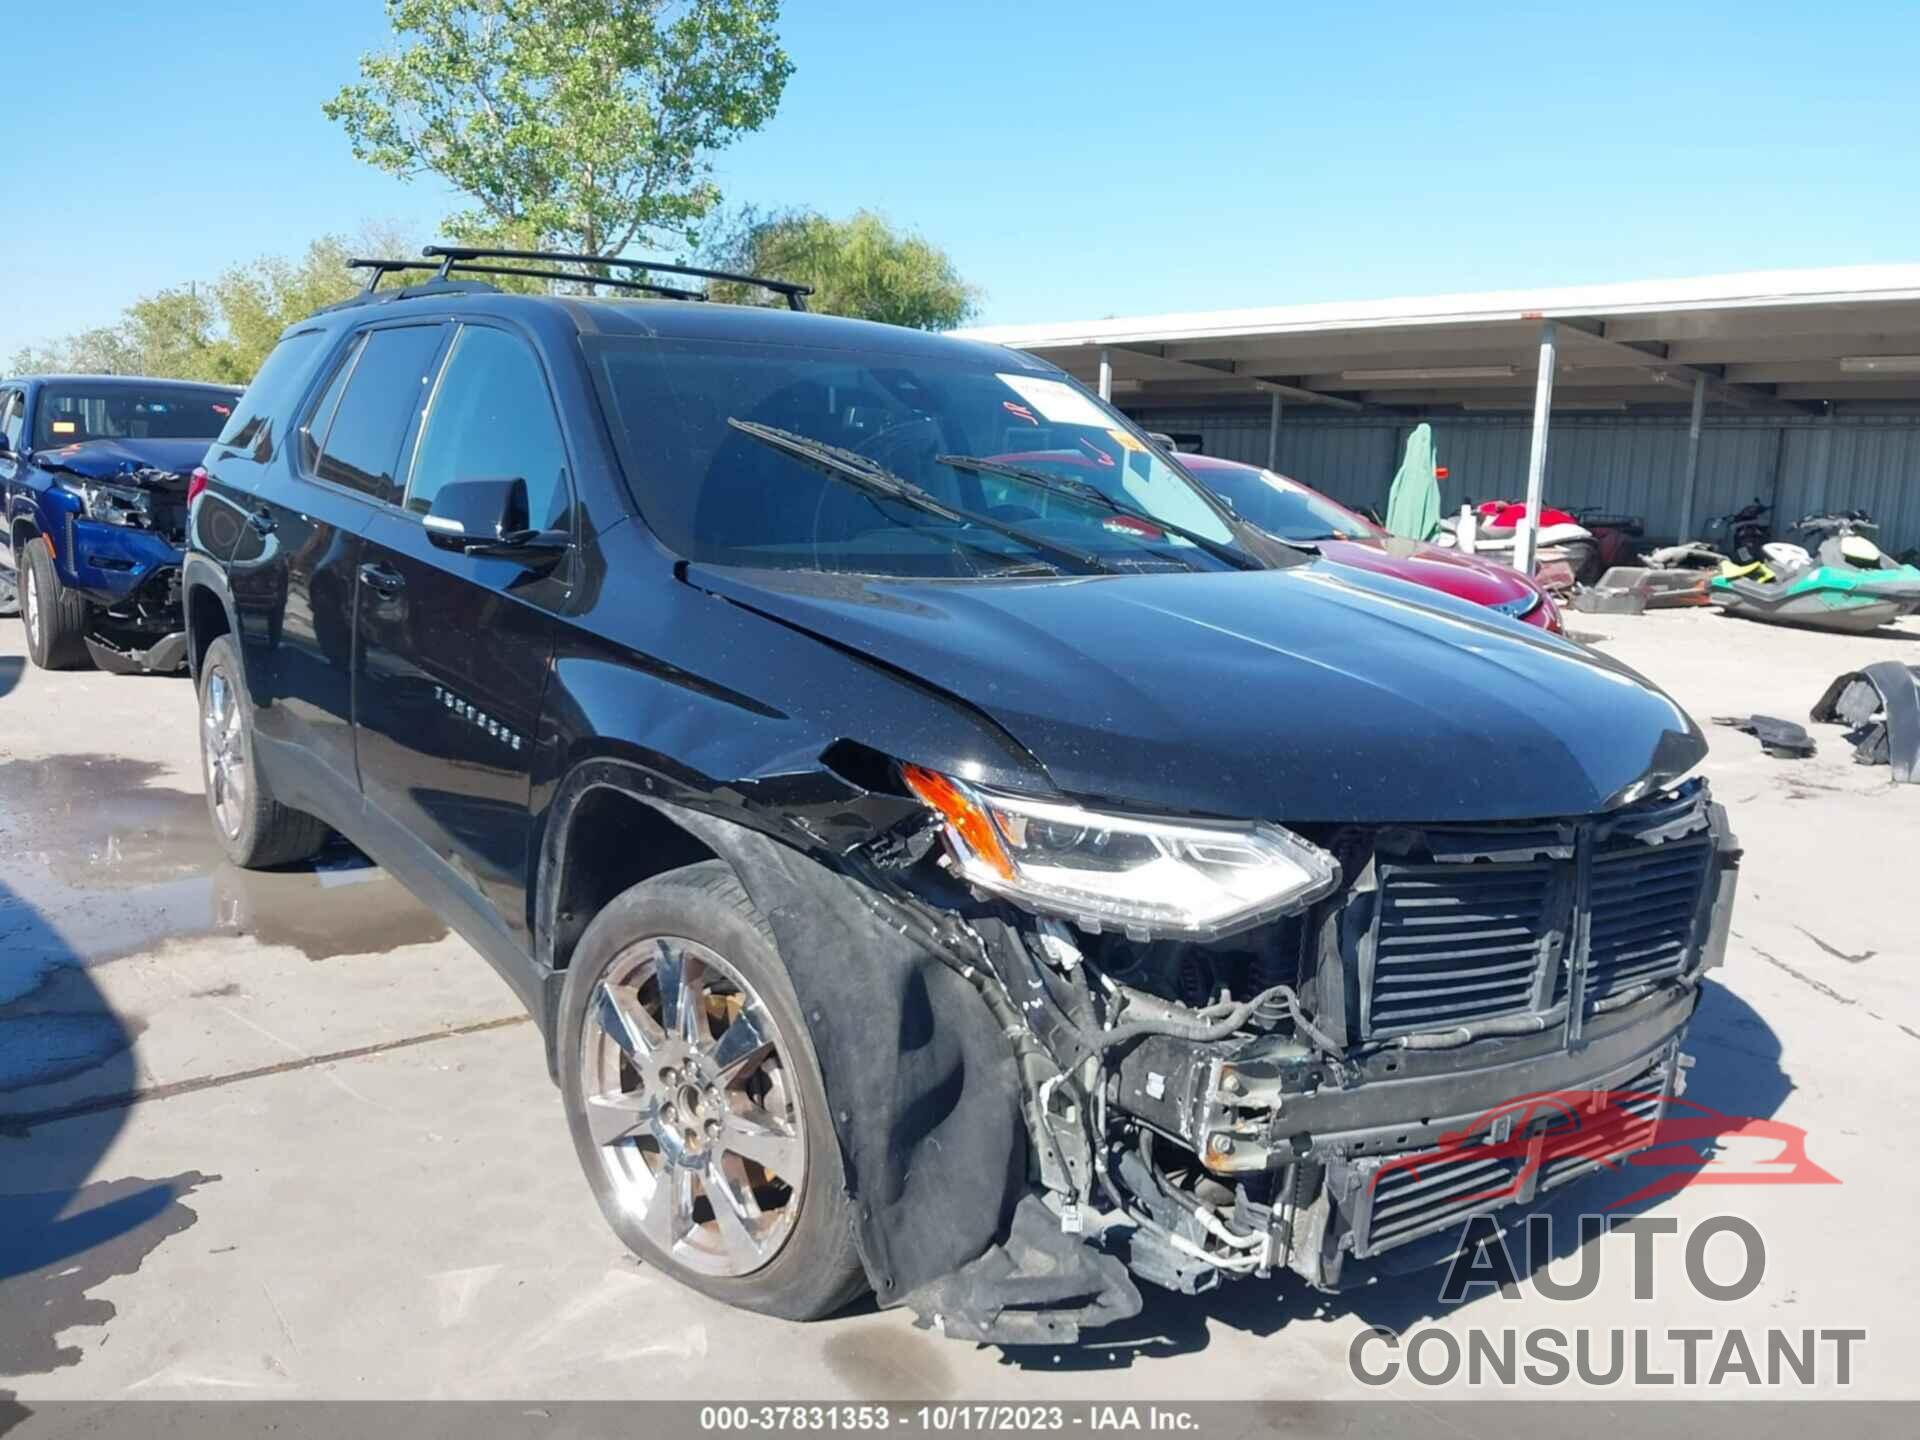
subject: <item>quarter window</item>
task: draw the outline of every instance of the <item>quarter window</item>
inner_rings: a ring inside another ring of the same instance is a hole
[[[395,474],[402,445],[420,406],[422,392],[443,337],[443,326],[421,325],[370,331],[346,381],[346,390],[326,431],[314,473],[320,478],[394,504],[400,496]]]
[[[238,450],[252,450],[254,459],[263,463],[271,459],[273,451],[272,434],[275,416],[284,417],[306,379],[320,332],[308,329],[285,337],[276,345],[241,398],[217,440],[219,444]]]
[[[318,466],[322,446],[359,353],[364,336],[356,336],[339,358],[328,382],[299,433],[299,456],[301,468],[311,474]]]
[[[417,446],[405,507],[425,515],[444,484],[484,478],[519,478],[527,485],[529,525],[542,529],[564,528],[571,503],[566,478],[566,454],[544,373],[529,346],[511,334],[488,326],[462,325],[424,423],[425,431]]]

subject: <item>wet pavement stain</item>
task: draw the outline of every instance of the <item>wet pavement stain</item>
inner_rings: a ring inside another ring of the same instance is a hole
[[[943,1349],[953,1343],[916,1329],[903,1329],[890,1322],[875,1322],[840,1328],[825,1344],[822,1357],[830,1373],[860,1399],[869,1401],[940,1400],[954,1396],[958,1384]]]
[[[89,1293],[109,1279],[134,1274],[161,1243],[195,1224],[199,1215],[182,1201],[197,1189],[221,1178],[191,1170],[159,1181],[133,1177],[87,1184],[74,1190],[0,1196],[0,1328],[0,1376],[39,1375],[81,1361],[81,1346],[59,1343],[60,1333],[74,1328],[104,1326],[116,1316],[116,1306]]]
[[[165,939],[220,935],[250,936],[264,944],[293,946],[312,959],[387,951],[444,937],[446,926],[384,873],[339,841],[306,866],[275,872],[245,872],[227,862],[215,842],[202,796],[155,784],[161,768],[148,762],[98,755],[68,755],[0,764],[0,1007],[30,994],[62,965],[92,964],[148,950]]]

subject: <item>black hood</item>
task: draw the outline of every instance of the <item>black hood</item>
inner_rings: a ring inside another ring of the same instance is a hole
[[[1600,812],[1692,767],[1707,749],[1699,730],[1676,704],[1632,670],[1569,641],[1394,580],[1319,563],[1272,572],[1122,575],[1039,581],[918,582],[692,567],[692,583],[951,693],[990,717],[1026,747],[1065,794],[1159,811],[1311,823],[1524,819]]]
[[[67,471],[93,480],[107,480],[144,469],[153,469],[184,476],[203,461],[211,443],[206,440],[170,439],[97,439],[39,451],[34,459],[44,468]]]

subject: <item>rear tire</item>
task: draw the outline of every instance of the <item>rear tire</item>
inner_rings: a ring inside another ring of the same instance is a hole
[[[245,688],[239,654],[230,636],[214,638],[202,662],[198,689],[203,778],[212,828],[224,852],[235,865],[247,869],[266,869],[308,859],[321,849],[331,832],[319,819],[278,803],[257,764],[254,740],[253,709]]]
[[[565,1110],[582,1168],[611,1228],[646,1262],[696,1290],[740,1308],[798,1320],[821,1318],[842,1308],[866,1288],[838,1144],[810,1034],[771,933],[727,864],[712,860],[634,885],[607,905],[584,932],[568,969],[559,1015],[559,1066]],[[767,1057],[735,1072],[713,1062],[749,1052],[738,1033],[749,1015]],[[744,1199],[747,1228],[720,1213],[727,1195]],[[687,1029],[675,1017],[696,1016]]]
[[[65,587],[58,575],[51,549],[43,537],[35,536],[23,548],[24,561],[19,570],[20,607],[27,634],[28,653],[35,665],[48,671],[86,668],[91,662],[85,643],[89,606],[86,597]]]

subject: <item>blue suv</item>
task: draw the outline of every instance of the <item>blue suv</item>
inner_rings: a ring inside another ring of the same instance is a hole
[[[118,376],[41,376],[0,382],[0,482],[5,500],[0,542],[8,570],[0,570],[0,604],[16,589],[32,661],[44,669],[68,669],[91,663],[116,672],[177,670],[185,661],[185,639],[179,580],[193,472],[229,417],[241,392],[234,387]]]

